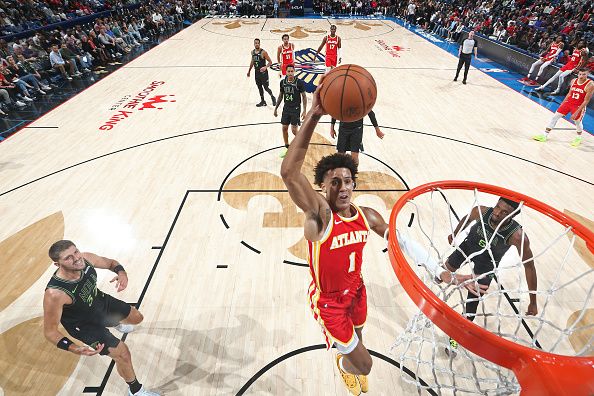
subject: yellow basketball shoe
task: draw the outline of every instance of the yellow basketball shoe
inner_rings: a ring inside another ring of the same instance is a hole
[[[369,389],[368,381],[367,376],[363,375],[358,375],[357,378],[359,381],[360,386],[363,393],[367,393]]]
[[[348,373],[342,370],[339,362],[343,355],[339,353],[337,354],[336,363],[337,367],[342,377],[342,379],[350,393],[356,396],[359,396],[361,393],[361,387],[358,380],[356,375]]]

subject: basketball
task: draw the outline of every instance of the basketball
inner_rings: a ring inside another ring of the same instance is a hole
[[[367,115],[372,109],[376,101],[377,93],[377,87],[374,79],[368,71],[360,66],[352,64],[346,64],[333,69],[327,73],[322,85],[320,96],[322,107],[328,113],[335,119],[346,122],[353,122],[361,119]]]

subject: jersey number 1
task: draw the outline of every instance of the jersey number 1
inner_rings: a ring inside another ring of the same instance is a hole
[[[349,256],[349,259],[350,263],[348,273],[353,272],[355,269],[355,262],[356,252],[352,252]]]

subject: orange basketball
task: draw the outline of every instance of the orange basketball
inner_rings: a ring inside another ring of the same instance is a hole
[[[341,121],[350,122],[359,120],[366,116],[372,109],[375,103],[377,95],[377,87],[374,79],[368,71],[360,66],[352,64],[345,64],[333,69],[327,73],[323,81],[320,93],[321,104],[325,111],[331,115],[332,117]]]

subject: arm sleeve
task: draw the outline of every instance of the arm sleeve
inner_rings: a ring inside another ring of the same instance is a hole
[[[433,257],[416,241],[401,234],[401,233],[397,231],[397,238],[399,246],[406,255],[414,261],[414,264],[425,267],[434,277],[439,278],[442,273],[447,270],[441,267]]]
[[[371,122],[374,127],[378,127],[379,126],[375,116],[375,114],[372,109],[372,111],[369,112],[368,116],[371,121]]]
[[[331,124],[333,127],[336,123],[336,120],[337,119],[333,118],[331,120]]]

